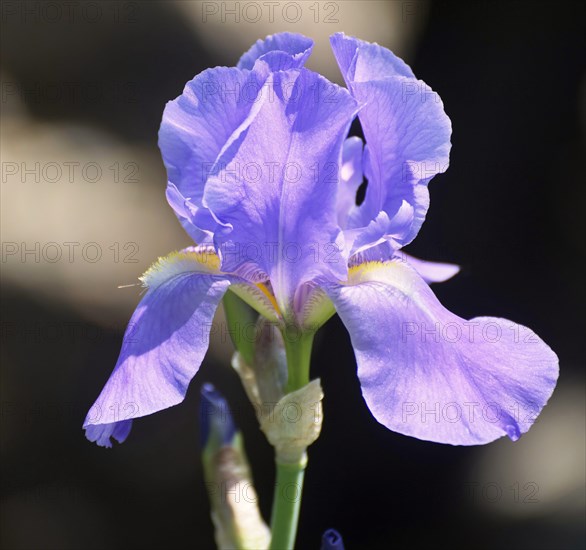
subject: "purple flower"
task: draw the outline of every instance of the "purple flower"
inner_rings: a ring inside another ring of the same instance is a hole
[[[141,277],[148,289],[131,320],[117,366],[84,423],[88,439],[109,447],[111,436],[121,442],[127,437],[132,418],[148,415],[181,402],[206,353],[213,314],[228,288],[284,329],[312,333],[336,311],[351,334],[363,396],[374,417],[389,429],[425,440],[461,445],[485,444],[507,434],[514,441],[530,427],[552,393],[558,376],[558,358],[530,329],[500,318],[481,317],[466,321],[441,306],[427,283],[444,281],[459,270],[455,265],[430,263],[408,257],[399,250],[415,238],[429,207],[428,181],[448,166],[451,125],[438,95],[414,76],[410,68],[385,48],[336,33],[330,41],[348,88],[341,88],[302,66],[313,48],[310,38],[283,32],[256,43],[233,68],[219,67],[204,71],[187,84],[182,95],[166,106],[158,139],[169,178],[167,197],[182,224],[198,245],[161,259]],[[347,136],[351,121],[358,115],[367,142]],[[355,195],[365,176],[368,182],[364,201],[358,206]]]

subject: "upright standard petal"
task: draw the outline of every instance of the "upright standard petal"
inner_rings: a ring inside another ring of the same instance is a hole
[[[259,110],[250,124],[223,154],[206,183],[204,202],[223,228],[215,234],[215,245],[222,255],[222,269],[236,273],[244,265],[255,263],[269,276],[279,306],[284,312],[290,309],[295,290],[303,282],[322,274],[344,280],[347,272],[347,258],[343,254],[336,212],[336,196],[342,144],[358,106],[346,90],[305,69],[271,73],[262,91]]]
[[[235,68],[217,67],[202,72],[186,85],[181,96],[166,105],[159,133],[159,145],[167,172],[169,184],[166,197],[185,228],[198,243],[210,239],[218,225],[207,209],[201,203],[207,177],[221,153],[240,135],[254,117],[259,103],[258,96],[266,78],[256,73]]]
[[[369,228],[361,239],[356,239],[352,253],[371,244],[376,245],[383,239],[392,240],[395,250],[407,244],[415,237],[423,222],[429,205],[428,182],[437,174],[447,169],[449,159],[451,124],[443,109],[441,98],[422,81],[416,79],[408,66],[385,48],[337,33],[331,37],[331,45],[349,90],[362,106],[359,116],[366,142],[363,165],[368,184],[364,202],[352,210],[349,217],[348,229]]]
[[[309,38],[302,35],[288,32],[285,32],[267,36],[264,40],[259,40],[245,53],[241,57],[237,65],[239,69],[252,69],[259,58],[266,63],[271,71],[276,71],[297,68],[301,68],[311,53],[313,46],[313,41]]]
[[[360,138],[353,136],[344,141],[342,155],[342,164],[340,174],[340,180],[337,192],[337,205],[338,223],[341,228],[345,229],[347,225],[349,213],[356,208],[357,192],[363,180],[363,170],[362,166],[363,148],[363,143]]]
[[[505,319],[481,317],[467,321],[451,313],[441,305],[429,287],[412,268],[399,260],[385,263],[372,262],[351,268],[349,284],[325,287],[350,334],[358,365],[358,375],[366,402],[376,419],[391,430],[425,440],[456,445],[485,444],[507,434],[514,441],[529,429],[553,392],[558,375],[558,360],[554,352],[529,329]]]
[[[122,442],[129,433],[131,419],[145,416],[180,403],[184,398],[189,383],[198,370],[208,347],[210,330],[215,311],[230,283],[229,278],[218,271],[218,257],[201,247],[184,250],[161,259],[143,276],[143,281],[149,288],[133,315],[126,331],[120,356],[112,374],[84,422],[87,437],[101,446],[111,447],[110,436]]]

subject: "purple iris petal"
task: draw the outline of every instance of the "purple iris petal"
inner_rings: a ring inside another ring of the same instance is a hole
[[[385,48],[337,33],[331,37],[331,44],[349,90],[362,106],[359,116],[366,140],[364,170],[368,183],[365,199],[362,205],[350,214],[348,229],[369,227],[368,234],[355,240],[353,251],[380,242],[381,238],[393,239],[396,248],[407,244],[415,237],[423,222],[429,205],[428,183],[436,174],[446,170],[449,159],[451,124],[443,109],[441,99],[423,82],[416,79],[408,66]],[[394,218],[398,216],[402,219],[399,224]],[[409,205],[411,213],[405,207],[405,202]]]
[[[199,208],[194,205],[191,200],[184,197],[183,195],[173,183],[169,182],[166,191],[166,197],[169,204],[171,206],[183,227],[196,243],[201,244],[211,244],[213,240],[213,231],[206,229],[200,229],[200,227],[206,227],[213,228],[216,224],[208,210],[204,208]]]
[[[313,42],[311,39],[299,34],[286,32],[268,36],[263,40],[258,40],[246,53],[242,55],[237,65],[241,69],[252,69],[259,58],[266,63],[271,71],[285,70],[295,68],[301,68],[311,53],[313,46]]]
[[[361,139],[357,137],[350,137],[344,141],[342,156],[342,163],[340,173],[340,180],[337,192],[337,204],[336,208],[338,216],[338,223],[342,230],[346,228],[348,217],[350,213],[357,208],[356,203],[357,192],[363,180],[362,157],[363,159],[363,143]]]
[[[368,262],[384,262],[394,259],[407,263],[416,270],[419,275],[428,283],[439,283],[444,282],[455,276],[460,270],[459,266],[451,263],[433,262],[420,259],[410,255],[401,250],[395,253],[392,245],[388,240],[376,246],[371,247],[355,255],[351,258],[350,265],[355,266]]]
[[[144,416],[175,405],[183,400],[189,383],[198,370],[208,347],[209,334],[213,317],[219,302],[230,284],[226,277],[197,272],[200,266],[196,264],[187,266],[177,263],[169,267],[179,272],[151,287],[141,301],[132,317],[124,337],[123,346],[117,363],[109,379],[85,420],[84,425],[87,438],[103,446],[110,446],[109,435],[122,442],[129,433],[131,419]],[[161,272],[153,276],[154,283],[165,274]]]
[[[203,71],[187,84],[181,96],[166,105],[159,134],[159,145],[167,171],[169,186],[167,195],[169,202],[192,237],[200,244],[203,231],[210,239],[218,225],[202,202],[206,180],[220,154],[238,137],[254,114],[258,104],[257,96],[264,83],[264,75],[234,68],[220,67]]]
[[[85,425],[85,431],[87,439],[92,442],[96,442],[98,446],[109,448],[112,446],[111,438],[114,438],[119,443],[123,443],[129,434],[132,427],[132,420],[123,420],[115,423],[94,425],[92,424]],[[90,411],[90,415],[92,415],[92,411]]]
[[[420,276],[428,283],[438,283],[447,281],[453,277],[460,271],[460,267],[457,264],[426,261],[412,256],[400,251],[398,254],[399,259],[406,262],[417,271]]]
[[[391,260],[396,254],[403,255],[401,252],[396,252],[391,242],[385,240],[378,245],[370,247],[352,256],[350,260],[350,266],[353,267],[368,262],[383,262]]]
[[[401,76],[411,78],[415,78],[411,69],[403,60],[396,56],[389,50],[375,43],[371,43],[340,33],[336,33],[329,38],[337,61],[346,83],[369,81],[391,76]]]
[[[223,154],[206,185],[203,202],[214,214],[223,230],[215,232],[215,243],[222,255],[224,271],[237,272],[242,263],[255,262],[268,274],[279,305],[288,309],[296,290],[302,282],[324,275],[334,279],[345,279],[347,271],[347,258],[343,254],[336,214],[336,193],[342,144],[357,109],[356,103],[345,89],[335,85],[313,72],[302,69],[271,73],[261,93],[259,110],[249,125]]]
[[[366,403],[377,420],[389,429],[424,440],[459,445],[470,445],[487,443],[505,435],[515,440],[529,429],[553,392],[558,374],[557,358],[553,351],[529,329],[504,319],[481,317],[467,321],[451,313],[441,305],[429,287],[414,270],[402,262],[394,261],[384,264],[374,263],[356,267],[351,275],[351,285],[328,285],[328,293],[350,334],[358,365],[358,375]]]

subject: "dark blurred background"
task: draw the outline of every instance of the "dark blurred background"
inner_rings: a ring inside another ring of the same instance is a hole
[[[584,549],[585,466],[584,299],[585,250],[583,161],[585,116],[583,2],[299,2],[284,15],[280,4],[271,18],[261,2],[239,2],[239,24],[230,12],[235,2],[80,2],[3,1],[1,26],[2,300],[1,458],[2,462],[1,548],[6,549],[104,549],[213,548],[213,534],[198,452],[198,402],[201,383],[211,381],[227,396],[244,431],[265,518],[269,516],[274,476],[271,449],[260,432],[239,381],[228,365],[231,349],[226,337],[217,337],[183,405],[137,421],[127,442],[108,451],[86,442],[80,425],[117,359],[124,327],[140,297],[138,288],[115,288],[133,282],[156,257],[190,243],[164,201],[165,174],[157,147],[157,132],[165,102],[179,95],[186,81],[208,66],[234,64],[251,42],[270,33],[287,29],[311,35],[318,44],[310,67],[340,81],[326,38],[338,29],[393,48],[442,98],[454,129],[450,169],[431,183],[431,208],[422,231],[408,251],[422,258],[460,263],[463,273],[434,289],[442,302],[460,316],[492,315],[509,318],[533,328],[560,356],[561,374],[558,387],[535,427],[516,444],[504,439],[484,447],[459,448],[423,442],[387,431],[373,419],[361,398],[351,346],[342,324],[335,318],[319,334],[313,358],[313,376],[321,376],[326,397],[323,433],[311,449],[297,548],[318,548],[322,531],[332,526],[342,533],[348,548],[471,548]]]

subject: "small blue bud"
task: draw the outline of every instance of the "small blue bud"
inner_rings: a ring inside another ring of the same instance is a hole
[[[202,398],[201,401],[200,418],[201,430],[201,446],[203,450],[208,444],[211,437],[213,441],[213,444],[219,447],[230,444],[234,438],[236,430],[229,407],[226,401],[211,383],[207,383],[202,386],[201,393]]]
[[[324,532],[322,539],[322,543],[321,550],[344,550],[344,544],[341,535],[334,529],[329,529]]]

